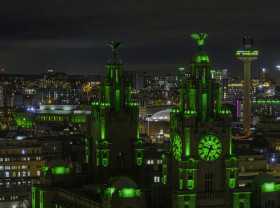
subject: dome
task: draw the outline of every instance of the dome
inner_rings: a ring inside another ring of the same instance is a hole
[[[120,58],[115,54],[108,60],[107,65],[122,65],[122,62]]]
[[[169,121],[170,119],[170,115],[171,109],[165,109],[167,110],[163,110],[158,112],[154,114],[150,117],[150,120],[160,120]]]
[[[260,174],[254,178],[251,186],[251,190],[254,192],[258,192],[256,191],[261,190],[263,184],[264,185],[266,183],[274,183],[275,185],[275,180],[273,176],[266,173],[262,173]]]
[[[126,177],[121,177],[117,179],[113,182],[112,187],[113,187],[117,190],[120,190],[125,188],[126,189],[132,188],[133,189],[137,189],[137,185],[136,184],[133,180]]]
[[[194,63],[209,63],[210,61],[209,62],[209,58],[208,56],[204,50],[201,49],[197,51],[193,57],[191,62]]]
[[[46,165],[50,168],[60,167],[64,167],[67,168],[68,166],[66,162],[62,159],[55,159],[51,161]]]

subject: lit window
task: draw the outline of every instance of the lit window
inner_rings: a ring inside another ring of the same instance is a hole
[[[160,177],[158,176],[154,176],[154,180],[155,184],[156,182],[160,182]]]
[[[8,178],[9,176],[9,172],[7,172],[9,171],[5,172],[5,177]]]
[[[18,177],[22,176],[21,175],[19,171],[18,173]]]
[[[157,160],[157,164],[162,164],[162,160]]]
[[[37,171],[37,176],[40,176],[40,171]]]
[[[22,154],[25,154],[27,152],[24,150],[22,150]]]
[[[0,166],[0,170],[4,170],[4,166]]]
[[[10,166],[5,166],[5,170],[10,170]]]

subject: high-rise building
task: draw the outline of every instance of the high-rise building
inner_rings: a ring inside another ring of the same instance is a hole
[[[45,160],[42,156],[42,150],[38,143],[36,139],[23,139],[19,140],[15,139],[10,139],[1,139],[0,146],[0,202],[15,201],[23,201],[23,199],[27,199],[31,194],[31,186],[39,181],[39,177],[41,173],[41,169],[45,166]]]
[[[269,79],[269,74],[270,70],[267,68],[260,68],[258,71],[258,76],[259,82],[263,84],[263,83],[271,81]]]
[[[248,207],[250,203],[250,193],[238,190],[238,159],[232,154],[231,133],[231,111],[221,108],[221,93],[220,86],[211,77],[210,71],[211,67],[209,59],[205,51],[202,47],[204,38],[208,36],[202,33],[201,36],[196,35],[192,35],[198,42],[198,50],[193,57],[190,65],[191,71],[191,77],[180,87],[180,108],[172,110],[170,114],[170,134],[171,138],[170,147],[170,153],[166,153],[163,157],[163,182],[171,194],[169,196],[169,207],[178,208],[191,207],[240,207],[238,206]]]

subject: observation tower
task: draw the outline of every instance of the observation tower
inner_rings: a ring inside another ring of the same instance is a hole
[[[254,43],[254,39],[250,36],[246,36],[243,38],[243,42],[244,50],[235,52],[238,59],[244,62],[244,91],[243,110],[243,128],[245,136],[249,136],[250,134],[250,72],[251,68],[250,65],[251,61],[252,61],[256,60],[258,55],[258,51],[254,51],[250,48]]]

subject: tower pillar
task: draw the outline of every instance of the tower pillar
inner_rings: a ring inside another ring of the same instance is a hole
[[[252,51],[251,48],[254,42],[252,37],[248,36],[244,36],[243,41],[244,51],[237,51],[236,54],[238,59],[244,62],[244,82],[243,111],[243,132],[245,136],[246,137],[250,135],[250,125],[251,121],[250,116],[250,72],[251,74],[250,62],[257,59],[258,53],[258,51]]]
[[[243,110],[243,129],[246,136],[249,136],[250,134],[250,73],[251,69],[250,68],[250,61],[244,61],[244,93]]]

